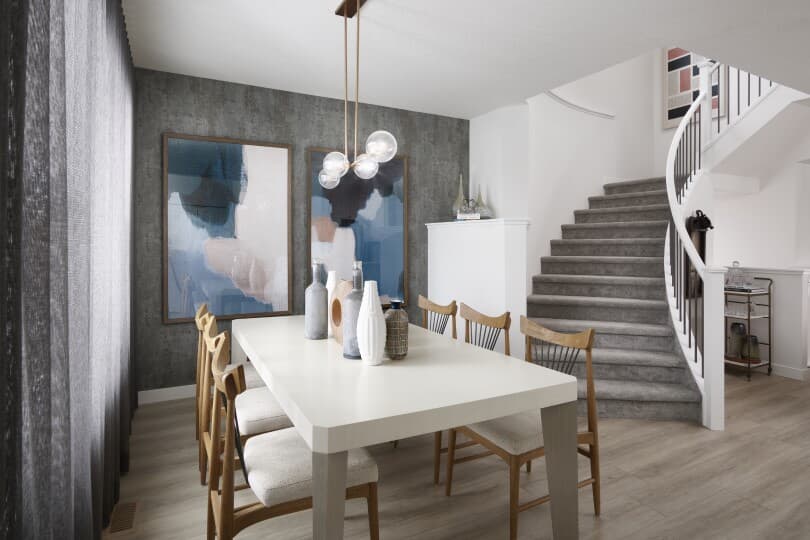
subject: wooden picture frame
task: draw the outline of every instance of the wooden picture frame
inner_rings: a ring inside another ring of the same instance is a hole
[[[391,161],[400,160],[402,164],[402,190],[403,198],[402,202],[403,220],[402,227],[403,235],[402,248],[403,258],[402,277],[403,281],[402,292],[403,307],[407,307],[409,298],[408,283],[409,274],[408,267],[409,263],[408,252],[408,231],[409,217],[408,190],[409,160],[408,155],[398,154]],[[313,166],[313,153],[321,153],[325,154],[337,150],[332,148],[318,147],[307,147],[306,152],[307,190],[306,194],[307,220],[307,261],[308,275],[310,279],[312,256],[312,216],[313,182],[316,181],[315,176],[320,171]],[[384,308],[391,303],[383,303]],[[383,296],[382,290],[379,295]]]
[[[260,317],[290,315],[292,311],[293,296],[292,291],[293,274],[292,259],[292,169],[293,145],[223,137],[182,134],[173,132],[163,132],[162,138],[162,324],[190,323],[194,321],[193,311],[187,316],[170,316],[170,292],[169,288],[170,254],[169,208],[170,196],[170,140],[206,142],[251,147],[282,149],[286,152],[286,201],[282,207],[286,213],[286,218],[282,222],[286,228],[286,251],[286,288],[277,289],[286,293],[286,309],[267,311],[250,311],[238,313],[219,310],[209,301],[205,300],[218,319],[225,320]],[[237,204],[233,204],[233,216],[227,216],[234,221],[233,228],[236,235],[236,207],[241,205],[241,198],[247,193],[243,186],[238,195]],[[184,306],[194,307],[196,301],[185,299]],[[259,301],[249,297],[245,291],[241,290],[248,302]],[[231,240],[227,237],[214,240]],[[227,184],[225,188],[219,186],[220,190],[227,190]],[[239,240],[234,235],[233,240]]]

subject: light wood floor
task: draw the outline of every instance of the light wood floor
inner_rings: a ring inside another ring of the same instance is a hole
[[[727,375],[727,431],[712,432],[688,423],[605,419],[600,422],[603,476],[602,516],[594,518],[590,489],[580,491],[580,526],[582,538],[609,539],[693,538],[776,539],[810,538],[810,384],[757,373],[749,384],[741,374],[731,373]],[[504,464],[494,457],[457,466],[453,497],[445,498],[442,488],[432,486],[431,435],[400,441],[397,450],[390,443],[370,448],[380,467],[380,522],[382,539],[498,539],[507,537],[507,472]],[[136,501],[138,505],[134,530],[108,535],[108,539],[183,539],[205,537],[205,489],[199,485],[193,427],[193,404],[191,399],[143,406],[137,411],[132,438],[131,472],[122,479],[121,502]],[[305,539],[311,536],[311,513],[304,512],[255,525],[239,534],[239,539]],[[520,514],[520,538],[551,538],[548,504]],[[345,538],[368,539],[367,519],[364,502],[347,502]],[[545,493],[545,470],[541,459],[530,474],[523,472],[521,491],[527,498]],[[581,475],[586,475],[587,461],[581,458]]]

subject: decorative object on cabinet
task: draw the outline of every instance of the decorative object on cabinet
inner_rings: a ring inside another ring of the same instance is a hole
[[[361,357],[358,341],[357,331],[358,327],[358,319],[363,297],[363,278],[362,269],[359,265],[355,264],[353,270],[352,290],[345,296],[341,304],[343,351],[344,357],[350,359],[360,359]]]
[[[335,289],[338,283],[337,275],[336,271],[333,270],[328,272],[327,281],[326,279],[327,299],[328,337],[333,337],[333,327],[331,317],[331,307],[334,296]]]
[[[479,214],[482,219],[492,218],[493,216],[492,210],[487,206],[483,199],[482,192],[480,186],[478,188],[478,194],[475,202],[476,206],[476,210]]]
[[[397,300],[391,300],[391,308],[385,312],[386,334],[385,349],[385,353],[391,360],[398,360],[403,358],[407,355],[408,349],[408,333],[409,321],[407,313],[401,307],[401,301]]]
[[[397,150],[397,141],[392,134],[384,130],[375,131],[368,137],[365,147],[365,153],[358,154],[358,126],[360,67],[360,12],[361,2],[358,0],[354,12],[357,18],[356,33],[356,45],[354,123],[354,161],[349,163],[348,135],[348,1],[341,4],[344,10],[342,14],[344,25],[344,145],[343,152],[333,151],[324,156],[321,169],[318,175],[319,185],[327,190],[337,188],[340,184],[342,178],[351,170],[358,178],[369,180],[375,177],[379,170],[380,165],[388,162],[395,157]]]
[[[460,212],[465,201],[463,186],[463,175],[459,173],[459,186],[458,193],[452,207],[452,215],[456,218]]]
[[[323,265],[319,262],[312,262],[312,281],[305,291],[305,303],[304,334],[307,339],[326,339],[328,336],[328,291],[324,285],[320,280]]]
[[[386,344],[386,321],[383,314],[376,281],[370,280],[364,282],[364,291],[357,322],[357,342],[359,351],[364,364],[374,366],[382,363]]]
[[[725,307],[726,331],[725,341],[726,345],[725,358],[726,365],[746,368],[746,377],[750,382],[752,369],[767,367],[768,376],[772,374],[773,346],[773,321],[772,317],[773,287],[773,279],[755,276],[752,282],[748,281],[736,260],[735,264],[729,272],[730,276],[725,289]],[[752,320],[755,324],[759,320],[766,322],[767,341],[760,341],[758,337],[752,334]],[[762,360],[761,347],[767,347],[767,361]],[[729,324],[731,320],[745,320],[746,324],[736,322]]]
[[[338,343],[343,344],[343,319],[342,315],[343,309],[343,305],[346,295],[353,290],[353,286],[352,281],[344,280],[340,280],[335,288],[332,300],[329,304],[329,309],[330,327],[332,332],[332,336]]]
[[[481,216],[477,209],[477,205],[475,200],[471,199],[465,199],[456,217],[457,221],[480,220]]]
[[[351,279],[353,260],[363,261],[365,278],[377,281],[379,293],[385,306],[393,298],[403,298],[407,304],[407,217],[408,213],[407,192],[408,161],[404,155],[380,165],[380,172],[370,181],[357,178],[353,171],[347,173],[336,188],[325,191],[318,182],[317,168],[320,161],[329,150],[320,148],[310,148],[308,152],[309,182],[309,207],[310,259],[323,261],[327,271],[336,270],[338,279]]]
[[[222,319],[290,314],[291,288],[291,146],[287,145],[223,138],[163,133],[163,323],[193,322],[197,305],[204,303]]]

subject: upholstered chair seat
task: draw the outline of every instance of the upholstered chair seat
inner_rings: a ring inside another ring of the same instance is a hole
[[[242,437],[248,437],[271,431],[292,427],[292,423],[286,415],[278,402],[266,386],[259,388],[251,388],[237,395],[235,400],[236,414],[239,432]]]

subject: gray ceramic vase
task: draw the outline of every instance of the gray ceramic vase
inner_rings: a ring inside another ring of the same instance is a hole
[[[402,302],[399,300],[390,300],[391,308],[385,312],[386,334],[385,353],[390,359],[396,360],[404,358],[407,354],[408,350],[408,327],[409,321],[407,313],[401,308]]]
[[[341,315],[342,319],[343,339],[343,354],[345,358],[352,359],[361,359],[357,336],[357,327],[359,314],[363,296],[363,279],[362,268],[359,264],[359,262],[355,262],[353,270],[353,289],[343,298]]]
[[[312,264],[312,283],[305,289],[305,306],[304,333],[306,338],[315,340],[320,339],[326,339],[328,336],[328,309],[327,305],[328,297],[328,292],[324,284],[319,280],[322,273],[322,263],[316,262]]]

